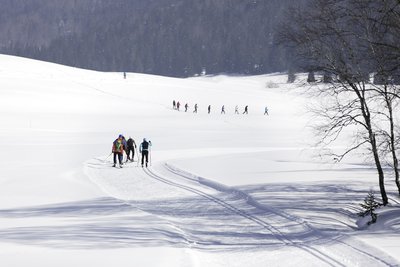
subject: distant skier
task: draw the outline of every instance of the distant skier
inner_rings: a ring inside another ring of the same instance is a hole
[[[238,105],[236,105],[235,108],[235,114],[239,114],[238,108],[239,109]]]
[[[123,76],[125,80],[126,78],[126,72],[123,72]]]
[[[176,103],[174,99],[173,101],[173,108],[175,111],[176,107]]]
[[[225,109],[224,104],[221,109],[221,114],[225,114]]]
[[[139,150],[139,152],[142,154],[141,163],[142,168],[144,165],[144,160],[146,157],[146,167],[148,166],[149,152],[149,148],[150,148],[152,144],[150,140],[148,142],[145,137],[140,145]]]
[[[209,105],[208,108],[208,114],[210,114],[211,109],[211,105]]]
[[[197,113],[198,107],[197,102],[194,106],[194,109],[193,113]]]
[[[178,101],[176,105],[178,112],[180,108],[180,102]]]
[[[120,134],[118,138],[113,142],[112,150],[113,156],[113,163],[114,161],[113,167],[116,167],[117,160],[117,156],[118,158],[119,166],[122,167],[123,163],[123,154],[124,148],[123,139],[123,135]]]
[[[187,102],[185,105],[185,112],[187,112],[188,107],[189,107]]]
[[[269,107],[265,106],[265,110],[264,115],[266,114],[269,115],[268,112],[268,108]]]
[[[135,141],[130,137],[129,138],[127,141],[126,151],[127,157],[126,162],[128,162],[128,160],[132,162],[134,161],[134,157],[135,153],[136,145]],[[130,156],[132,152],[132,159]]]
[[[243,114],[248,114],[248,107],[246,104]]]

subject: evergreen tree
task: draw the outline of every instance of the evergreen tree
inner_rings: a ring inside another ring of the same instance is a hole
[[[375,196],[373,192],[371,191],[370,191],[363,201],[365,202],[359,205],[363,208],[363,211],[359,212],[358,215],[364,217],[370,215],[371,217],[371,221],[368,222],[368,225],[375,223],[377,220],[378,215],[375,212],[375,210],[381,205],[375,200]]]
[[[202,73],[203,66],[209,74],[227,73],[244,74],[258,74],[283,71],[287,68],[291,53],[287,53],[287,49],[276,43],[275,33],[278,23],[283,20],[284,10],[300,0],[239,1],[225,0],[207,0],[203,1],[193,0],[87,0],[83,1],[61,0],[39,0],[35,1],[13,0],[1,0],[0,16],[0,52],[28,57],[84,68],[106,71],[122,71],[137,72],[170,76],[187,77]]]
[[[288,73],[288,78],[287,83],[294,83],[295,79],[296,81],[296,77],[295,73],[291,68]]]
[[[332,78],[332,74],[328,72],[325,71],[323,75],[323,83],[331,83],[333,79]]]
[[[310,71],[308,74],[307,82],[310,83],[316,82],[315,75],[313,71]]]

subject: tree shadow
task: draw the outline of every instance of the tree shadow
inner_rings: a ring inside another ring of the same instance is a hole
[[[281,184],[253,185],[236,188],[239,191],[221,192],[207,197],[199,196],[164,200],[134,201],[125,201],[113,198],[99,198],[82,201],[41,206],[0,210],[0,217],[7,227],[0,227],[0,241],[29,245],[35,245],[62,248],[83,248],[87,249],[158,246],[189,247],[210,250],[241,250],[278,249],[288,245],[315,245],[330,244],[340,235],[353,233],[357,228],[355,224],[358,201],[364,198],[366,192],[358,190],[359,184],[338,185],[323,183],[325,184]]]

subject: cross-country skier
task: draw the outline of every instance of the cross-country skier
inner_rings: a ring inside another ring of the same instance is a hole
[[[194,105],[194,109],[193,113],[197,113],[198,106],[197,103]]]
[[[177,105],[177,110],[179,111],[180,106],[180,102],[178,100]]]
[[[113,167],[116,167],[117,160],[117,156],[118,158],[119,166],[122,167],[123,163],[123,154],[124,148],[123,135],[120,134],[117,139],[113,142],[112,150],[113,156],[113,163],[114,161]]]
[[[239,114],[238,108],[239,109],[238,105],[236,105],[235,108],[235,114]]]
[[[187,102],[185,105],[185,112],[187,112],[188,107],[189,107]]]
[[[173,108],[175,111],[176,107],[176,103],[174,99],[173,101]]]
[[[144,160],[146,157],[146,167],[148,166],[149,150],[152,144],[150,140],[148,141],[144,138],[142,143],[140,144],[139,151],[142,155],[141,164],[142,168],[144,164]]]
[[[209,105],[208,108],[208,114],[210,114],[211,109],[211,105]]]
[[[221,114],[225,114],[225,109],[224,104],[221,109]]]
[[[269,107],[265,106],[265,110],[264,115],[266,114],[269,115],[268,112],[268,108]]]
[[[244,114],[248,114],[248,106],[246,104],[245,109],[243,113]]]
[[[136,145],[135,141],[130,137],[129,138],[127,141],[126,151],[127,157],[126,161],[127,163],[129,159],[132,163],[134,161],[134,157],[135,153]],[[132,157],[131,159],[130,155],[132,151]]]

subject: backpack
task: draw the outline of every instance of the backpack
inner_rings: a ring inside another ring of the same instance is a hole
[[[148,150],[149,146],[149,142],[145,141],[142,143],[142,150]]]
[[[128,139],[127,142],[127,147],[132,148],[133,146],[133,139]]]
[[[122,152],[123,148],[122,150],[123,147],[122,140],[116,140],[114,143],[114,147],[115,147],[114,151],[117,152]]]

